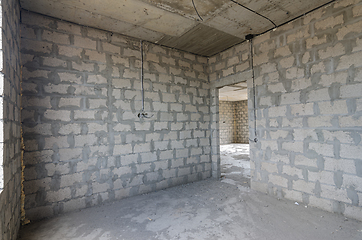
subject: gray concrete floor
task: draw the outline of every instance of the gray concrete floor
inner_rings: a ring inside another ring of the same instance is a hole
[[[297,205],[294,202],[276,199],[265,194],[253,191],[249,188],[250,182],[248,178],[250,171],[246,146],[236,145],[234,146],[221,146],[222,163],[222,177],[219,181],[211,179],[134,197],[96,207],[90,208],[23,226],[20,232],[19,240],[79,239],[86,240],[100,239],[104,240],[123,239],[129,240],[166,239],[180,239],[215,240],[219,239],[230,240],[248,239],[263,240],[273,240],[338,239],[362,239],[362,222],[346,218],[340,215],[326,212],[313,208],[307,208],[301,204]]]

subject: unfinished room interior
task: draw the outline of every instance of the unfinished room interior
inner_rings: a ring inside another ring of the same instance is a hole
[[[1,115],[0,214],[0,240],[99,239],[328,239],[362,239],[362,0],[178,0],[1,0]],[[233,143],[242,152],[229,156],[227,165],[222,163],[223,147]],[[221,113],[244,109],[230,120]],[[237,127],[243,134],[234,136]]]

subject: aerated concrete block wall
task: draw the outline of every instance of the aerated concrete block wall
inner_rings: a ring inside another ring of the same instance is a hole
[[[229,101],[220,101],[219,104],[219,119],[220,123],[219,125],[220,137],[219,135],[220,140],[220,144],[228,144],[233,143],[234,129],[234,111],[235,113],[234,103]]]
[[[22,12],[22,37],[21,46],[23,69],[23,109],[22,113],[24,144],[25,182],[24,181],[26,217],[32,220],[39,219],[74,210],[88,207],[110,201],[211,177],[210,116],[210,93],[207,72],[207,59],[182,52],[144,43],[145,55],[145,110],[150,118],[139,119],[137,116],[142,107],[141,98],[141,61],[140,42],[109,32],[88,28],[27,12]]]
[[[242,143],[247,144],[249,143],[249,136],[248,113],[248,109],[247,100],[243,101],[220,101],[219,104],[220,138],[220,144]]]
[[[248,104],[247,100],[242,100],[244,101],[239,101],[235,102],[235,111],[234,113],[235,125],[234,143],[239,143],[248,144],[249,142],[249,134],[248,113]]]
[[[362,220],[362,76],[362,1],[342,0],[324,7],[288,24],[255,38],[253,44],[256,93],[256,116],[257,136],[254,135],[253,94],[253,82],[248,70],[241,74],[234,71],[238,66],[233,67],[234,74],[240,76],[250,76],[248,81],[249,95],[249,115],[250,137],[259,141],[250,143],[252,176],[251,188],[277,196],[293,200],[303,204],[342,214],[346,216]],[[232,71],[225,64],[219,69],[215,69],[212,86],[220,86],[221,82],[230,78],[223,75]],[[226,55],[231,55],[223,61],[227,63],[234,55],[235,47],[215,57],[216,61]],[[251,46],[248,41],[241,46]]]
[[[21,191],[21,139],[20,110],[21,106],[20,95],[20,78],[21,74],[20,61],[20,10],[19,1],[15,0],[4,0],[0,2],[1,8],[0,12],[2,21],[1,30],[1,46],[0,55],[1,59],[0,86],[1,91],[0,96],[1,103],[0,128],[0,143],[1,147],[0,170],[0,239],[5,240],[16,239],[20,225]]]

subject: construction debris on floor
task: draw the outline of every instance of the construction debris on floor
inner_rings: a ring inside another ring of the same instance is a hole
[[[362,239],[362,223],[339,215],[312,208],[306,208],[303,204],[277,199],[238,184],[231,184],[216,180],[210,179],[148,194],[141,195],[115,202],[63,215],[50,219],[32,223],[22,227],[19,240],[62,240],[67,239],[94,240],[98,239],[107,240],[123,239],[127,240],[168,239],[227,240],[254,239],[260,240],[289,239],[297,240],[314,239],[322,240],[341,239],[358,240]]]
[[[249,144],[226,144],[224,145],[220,145],[220,156],[221,178],[222,182],[224,182],[236,185],[241,185],[245,187],[250,187],[250,165],[249,148]]]

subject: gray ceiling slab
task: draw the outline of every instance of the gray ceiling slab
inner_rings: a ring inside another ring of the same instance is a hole
[[[194,0],[195,8],[191,0],[84,0],[20,0],[21,6],[24,9],[87,26],[94,27],[134,37],[192,53],[209,57],[245,40],[246,34],[259,34],[270,29],[274,26],[269,20],[258,15],[229,0]],[[292,19],[316,8],[330,1],[328,0],[235,0],[236,2],[257,12],[273,21],[276,25],[280,25]]]
[[[159,44],[182,50],[203,56],[211,56],[220,52],[230,47],[245,40],[231,35],[213,28],[206,26],[202,24],[199,24],[188,32],[184,34],[180,37],[165,37],[158,41]]]

